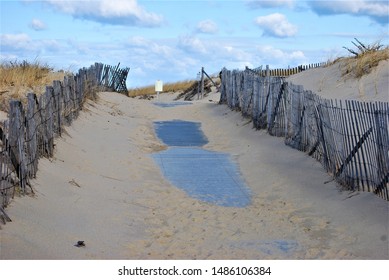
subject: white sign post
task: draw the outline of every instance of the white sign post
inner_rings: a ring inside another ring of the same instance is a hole
[[[163,91],[163,82],[161,80],[157,80],[155,84],[155,90],[157,93],[157,99],[159,99],[159,93]]]

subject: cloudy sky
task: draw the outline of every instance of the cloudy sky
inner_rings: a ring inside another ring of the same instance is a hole
[[[209,74],[216,73],[224,67],[231,69],[249,67],[254,68],[268,64],[271,68],[284,67],[294,67],[301,64],[320,62],[349,54],[342,46],[353,47],[351,42],[355,36],[364,43],[372,43],[379,40],[386,46],[389,42],[389,2],[368,0],[317,1],[277,0],[268,1],[250,0],[175,0],[65,0],[35,0],[8,1],[0,0],[1,25],[0,34],[0,57],[2,61],[18,60],[39,61],[60,69],[75,71],[82,67],[98,62],[114,65],[120,62],[122,66],[131,68],[127,83],[131,87],[153,84],[158,79],[168,82],[195,78],[202,65]]]

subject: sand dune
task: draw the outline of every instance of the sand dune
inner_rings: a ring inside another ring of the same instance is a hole
[[[364,75],[360,78],[355,78],[353,74],[351,73],[343,75],[347,66],[346,67],[343,60],[328,67],[312,69],[292,76],[287,80],[297,85],[303,85],[305,90],[310,90],[326,98],[333,99],[352,99],[362,101],[378,101],[389,102],[389,60],[381,60],[377,67],[373,68],[370,73]]]
[[[206,100],[194,101],[192,105],[163,108],[154,105],[152,101],[134,99],[113,93],[100,93],[98,101],[89,103],[63,137],[57,140],[55,156],[52,160],[44,159],[40,160],[37,178],[32,182],[36,192],[35,197],[17,197],[6,210],[14,221],[0,229],[0,259],[388,259],[388,203],[370,193],[355,193],[341,192],[334,182],[324,183],[331,180],[318,162],[304,154],[285,146],[281,139],[269,136],[264,131],[255,131],[239,113],[230,111],[226,106],[217,104],[219,94],[212,94]],[[245,208],[223,207],[190,198],[185,192],[165,179],[151,155],[166,148],[155,136],[152,122],[173,119],[201,122],[203,131],[209,141],[205,149],[231,154],[253,195],[251,204]],[[175,94],[161,94],[159,102],[172,101]],[[79,240],[85,241],[85,247],[74,247]]]

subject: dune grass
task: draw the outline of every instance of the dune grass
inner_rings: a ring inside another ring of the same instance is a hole
[[[28,86],[32,86],[37,84],[41,82],[53,69],[46,64],[41,64],[38,62],[30,63],[25,60],[21,62],[16,61],[5,62],[1,63],[0,68],[0,74],[1,72],[0,81],[0,86],[13,86],[19,84]]]
[[[36,86],[42,86],[50,83],[56,79],[61,78],[65,75],[64,71],[54,72],[52,67],[47,64],[43,64],[37,61],[31,63],[25,60],[20,62],[16,60],[15,61],[5,62],[0,63],[0,88],[11,87],[25,87],[32,88]]]
[[[370,73],[372,69],[378,66],[379,62],[385,60],[389,60],[389,47],[378,50],[374,50],[361,53],[357,56],[344,58],[342,59],[343,65],[343,76],[350,74],[356,78],[359,78],[366,74]]]
[[[369,44],[363,43],[356,38],[354,38],[355,42],[352,41],[352,43],[356,49],[352,49],[347,47],[342,47],[345,49],[353,56],[347,57],[339,57],[335,59],[330,59],[327,63],[327,67],[336,63],[340,63],[342,70],[342,76],[350,76],[358,79],[365,75],[370,73],[380,62],[389,59],[389,46],[382,45],[379,41]]]
[[[185,81],[180,81],[173,83],[167,83],[163,85],[163,92],[175,92],[184,91],[191,87],[197,81],[193,80],[183,80]],[[150,95],[156,94],[154,85],[148,85],[150,86],[146,86],[138,88],[133,88],[128,90],[128,95],[131,97]]]
[[[54,71],[52,67],[47,64],[42,63],[38,61],[30,62],[25,60],[21,61],[14,60],[16,61],[0,62],[0,110],[4,110],[7,111],[8,103],[10,99],[16,99],[20,100],[24,99],[28,92],[33,92],[38,95],[44,93],[46,85],[51,85],[54,80],[62,80],[67,73],[63,71]]]

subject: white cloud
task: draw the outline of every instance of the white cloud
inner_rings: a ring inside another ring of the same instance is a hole
[[[20,58],[18,55],[12,54],[6,54],[0,53],[0,61],[11,61],[16,60]]]
[[[167,69],[171,70],[175,68],[181,69],[183,61],[185,61],[185,56],[183,52],[173,47],[176,42],[172,41],[163,42],[159,40],[153,40],[145,38],[141,36],[133,36],[127,40],[126,45],[128,53],[131,63],[134,63],[140,69],[150,71],[156,71],[159,69]]]
[[[210,34],[214,34],[218,32],[218,28],[217,24],[214,21],[210,20],[202,20],[204,21],[200,21],[197,26],[197,32]]]
[[[27,34],[23,33],[16,34],[0,34],[0,43],[2,52],[20,52],[18,51],[26,52],[30,52],[39,53],[44,53],[49,52],[54,53],[60,50],[63,46],[56,40],[52,39],[38,40],[34,40],[30,38]]]
[[[48,4],[64,13],[69,14],[76,18],[91,20],[103,23],[112,24],[127,25],[147,27],[156,27],[161,25],[163,21],[163,17],[155,13],[149,12],[139,5],[136,0],[95,0],[71,1],[45,0]]]
[[[128,63],[132,70],[129,75],[128,80],[130,87],[135,87],[142,85],[153,84],[155,80],[160,79],[166,82],[170,82],[177,81],[181,79],[195,78],[197,73],[201,66],[198,64],[202,61],[197,56],[204,56],[196,49],[192,49],[192,43],[200,47],[201,51],[204,51],[201,41],[194,37],[187,36],[183,36],[176,39],[166,39],[162,40],[146,38],[142,36],[134,36],[127,39],[124,44],[125,44],[126,53],[123,55],[122,64]]]
[[[248,2],[249,7],[252,8],[271,8],[280,7],[284,6],[290,8],[294,6],[294,0],[252,0]]]
[[[31,43],[31,39],[27,34],[23,33],[18,33],[20,34],[1,34],[0,38],[0,42],[1,46],[5,46],[10,47],[17,49],[29,49],[30,43]]]
[[[379,23],[384,24],[389,24],[389,1],[362,0],[346,1],[338,1],[309,1],[308,4],[314,12],[320,15],[343,14],[350,14],[358,16],[367,16]]]
[[[182,36],[179,38],[178,47],[183,50],[190,53],[199,54],[203,54],[208,53],[204,44],[199,38],[192,36],[186,35],[188,36]]]
[[[69,39],[67,42],[69,45],[70,46],[75,49],[78,53],[79,54],[84,55],[90,53],[90,49],[88,45],[89,44],[82,43],[78,41],[73,39]]]
[[[134,36],[130,38],[129,38],[127,42],[127,45],[131,48],[136,49],[137,52],[148,56],[155,55],[167,57],[171,56],[174,51],[175,50],[171,47],[167,45],[158,42],[157,40],[155,41],[150,40],[145,38],[141,36]]]
[[[129,37],[128,43],[130,46],[137,47],[145,47],[149,46],[151,42],[150,41],[145,39],[144,37],[140,36],[134,36],[130,38]]]
[[[297,27],[294,25],[288,22],[288,21],[284,15],[279,13],[275,13],[266,16],[262,16],[258,17],[255,19],[255,23],[264,30],[264,35],[272,36],[277,37],[281,37],[279,38],[294,36],[297,32]]]
[[[36,31],[38,31],[45,30],[46,29],[46,25],[41,20],[37,19],[33,19],[30,24],[29,26]]]
[[[58,51],[61,49],[61,45],[57,40],[53,39],[46,39],[48,40],[43,40],[36,43],[37,48],[45,49],[49,51],[54,52]]]
[[[272,46],[261,46],[257,48],[260,52],[261,53],[273,58],[278,59],[283,59],[285,58],[287,54],[286,54],[282,51],[279,49],[277,49]]]
[[[221,49],[217,49],[217,52],[216,56],[221,56],[225,60],[230,60],[239,61],[239,63],[249,61],[253,59],[252,54],[245,51],[245,50],[230,45],[226,45],[221,47]]]
[[[307,59],[305,55],[302,51],[297,50],[291,51],[285,51],[274,47],[269,45],[265,45],[263,46],[258,46],[257,49],[259,53],[259,56],[264,63],[269,64],[271,68],[278,67],[285,67],[288,65],[295,65],[306,63]]]

